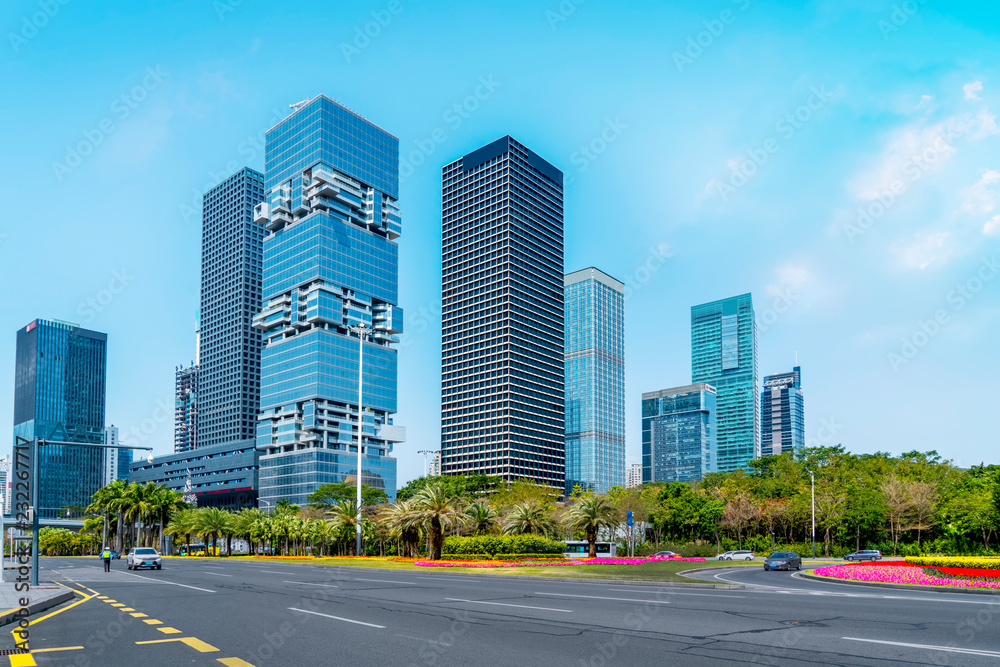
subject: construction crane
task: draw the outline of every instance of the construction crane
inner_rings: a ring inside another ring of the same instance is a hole
[[[309,103],[310,100],[306,99],[299,102],[291,104],[289,106],[293,113]]]

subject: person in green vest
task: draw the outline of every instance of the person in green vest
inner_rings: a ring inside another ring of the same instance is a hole
[[[104,548],[101,554],[101,558],[103,559],[104,567],[104,572],[110,572],[110,567],[111,559],[112,555],[110,549]]]

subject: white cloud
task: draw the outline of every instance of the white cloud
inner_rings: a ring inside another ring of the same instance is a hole
[[[773,296],[777,296],[783,294],[788,290],[796,291],[805,283],[810,280],[810,275],[808,270],[803,266],[791,264],[786,264],[776,268],[775,273],[777,278],[777,282],[766,285],[767,292]]]
[[[972,100],[977,101],[981,99],[979,95],[983,90],[983,86],[982,82],[977,80],[963,85],[964,96],[966,100]]]
[[[993,187],[1000,182],[1000,172],[990,169],[985,171],[977,182],[962,192],[961,210],[965,212],[992,212],[1000,199],[1000,193]]]
[[[985,223],[982,231],[984,235],[993,236],[1000,236],[1000,214],[996,214]]]
[[[954,253],[945,245],[949,237],[949,232],[934,232],[928,233],[922,232],[914,235],[908,240],[899,240],[893,243],[890,250],[902,267],[924,269],[936,262],[941,265]]]
[[[922,121],[913,123],[894,132],[879,155],[873,160],[873,166],[859,174],[848,187],[856,197],[866,201],[873,201],[886,192],[906,190],[912,182],[919,180],[925,173],[939,170],[951,157],[957,149],[948,139],[956,133],[956,127],[946,121],[925,127]]]

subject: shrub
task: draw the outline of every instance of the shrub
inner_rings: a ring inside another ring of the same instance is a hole
[[[444,541],[443,554],[457,555],[482,554],[494,555],[498,554],[517,555],[524,554],[539,555],[554,555],[563,553],[565,545],[561,542],[533,535],[517,535],[513,536],[476,536],[472,537],[454,536],[448,536]]]

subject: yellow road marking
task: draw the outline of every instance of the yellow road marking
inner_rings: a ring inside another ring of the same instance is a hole
[[[103,600],[107,599],[107,596],[99,595],[101,596],[97,596],[97,598]]]
[[[9,656],[9,658],[11,667],[37,667],[37,664],[30,654],[17,654]]]
[[[54,582],[59,585],[80,595],[84,598],[39,618],[28,621],[28,627],[66,611],[95,597],[75,590],[58,582]],[[12,667],[31,667],[36,664],[29,654],[9,655]],[[11,631],[12,636],[14,636],[15,646],[25,642],[19,642],[15,633],[21,629],[18,623]],[[30,662],[15,662],[15,658],[24,658],[26,655]]]
[[[112,606],[117,608],[121,608],[125,607],[125,604],[121,603],[116,603],[112,604]]]
[[[127,612],[131,612],[135,611],[134,608],[128,607],[123,607],[119,609],[121,610],[119,611]]]
[[[83,646],[69,646],[67,647],[59,647],[49,648],[33,649],[30,651],[32,654],[37,653],[73,650],[80,650],[86,648]]]
[[[156,628],[165,634],[177,634],[183,632],[175,628],[169,627]]]
[[[227,667],[255,667],[251,664],[237,657],[232,657],[230,658],[225,658],[217,659],[217,661],[221,663]]]
[[[173,638],[167,639],[142,641],[136,642],[137,645],[156,644],[171,642],[181,642],[195,649],[200,652],[212,652],[221,650],[203,641],[193,637],[185,637],[183,638]]]
[[[162,624],[162,621],[161,621],[154,619],[150,619],[148,620],[144,620],[144,623],[151,625],[157,625]]]
[[[147,616],[146,614],[139,612],[129,614],[133,617],[139,618],[143,618]]]
[[[110,599],[104,599],[104,602],[109,603],[114,603],[118,601],[111,599]]]

